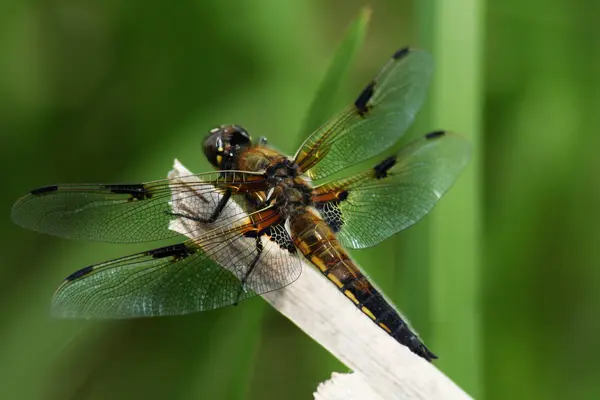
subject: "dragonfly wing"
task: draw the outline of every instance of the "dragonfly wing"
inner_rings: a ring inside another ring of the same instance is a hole
[[[118,318],[177,315],[223,307],[257,295],[281,288],[295,281],[301,273],[301,264],[291,240],[283,224],[275,223],[257,230],[255,224],[244,218],[231,229],[219,228],[208,232],[201,236],[176,245],[167,246],[106,262],[86,267],[68,276],[57,290],[53,300],[53,310],[56,315],[66,317]]]
[[[171,202],[173,196],[187,199],[190,213],[200,219],[206,219],[211,216],[224,192],[229,189],[235,193],[245,190],[258,190],[265,181],[262,175],[238,171],[226,171],[219,173],[210,173],[194,175],[195,183],[183,182],[180,178],[163,180],[139,184],[91,184],[55,185],[34,190],[19,200],[12,208],[12,217],[15,222],[24,227],[41,232],[61,237],[117,243],[129,243],[159,240],[175,236],[178,234],[168,229],[170,223],[174,218]],[[225,211],[224,218],[236,218]]]
[[[352,105],[348,107],[314,132],[298,150],[295,159],[301,170],[312,179],[321,179],[347,167],[375,156],[395,143],[410,125],[424,101],[431,77],[433,68],[432,58],[427,52],[408,48],[397,51],[379,74],[363,91]]]
[[[466,165],[470,155],[470,144],[459,135],[441,131],[431,133],[412,142],[395,155],[386,159],[370,170],[356,176],[336,181],[316,187],[313,199],[317,209],[335,232],[342,245],[348,248],[363,248],[373,246],[415,223],[425,216],[452,185]]]

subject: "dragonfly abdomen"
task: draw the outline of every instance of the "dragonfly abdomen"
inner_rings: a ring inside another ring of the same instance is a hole
[[[408,325],[380,293],[373,286],[349,257],[325,222],[311,213],[290,217],[291,229],[296,247],[349,299],[354,303],[357,308],[400,343],[406,346],[413,352],[429,361],[437,358],[420,340],[410,329]]]
[[[409,326],[389,303],[368,281],[366,277],[362,276],[340,288],[340,289],[358,308],[397,341],[406,346],[413,352],[429,361],[437,358],[411,330]]]
[[[367,316],[375,323],[400,343],[406,346],[413,352],[429,361],[437,358],[411,330],[408,325],[384,297],[373,286],[368,280],[368,278],[361,274],[350,259],[341,260],[328,270],[324,270],[323,274],[338,287],[341,292],[348,298]]]

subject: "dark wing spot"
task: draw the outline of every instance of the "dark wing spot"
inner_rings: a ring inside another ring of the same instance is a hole
[[[315,203],[314,205],[317,210],[321,215],[331,230],[335,233],[339,232],[342,228],[344,224],[342,213],[339,207],[340,200],[334,200],[332,201]],[[347,192],[343,192],[346,193],[344,199],[347,198]]]
[[[354,104],[358,111],[361,116],[364,116],[368,112],[368,108],[367,104],[369,100],[370,100],[374,93],[375,81],[372,81],[361,93],[357,99]]]
[[[147,255],[151,256],[156,259],[161,258],[172,256],[176,258],[182,258],[187,256],[191,253],[189,248],[185,244],[181,243],[180,244],[172,245],[163,247],[148,251]]]
[[[377,164],[374,168],[375,176],[377,179],[381,179],[387,177],[387,173],[396,163],[396,156],[392,156]]]
[[[258,231],[256,230],[249,230],[243,233],[244,238],[245,237],[252,238],[256,238],[258,235]]]
[[[140,200],[146,199],[152,197],[152,194],[145,188],[143,184],[118,184],[114,185],[108,185],[105,187],[113,193],[120,194],[130,194],[134,198]]]
[[[391,57],[394,59],[399,59],[404,57],[410,52],[410,48],[409,47],[405,47],[395,52],[393,56]]]
[[[74,272],[67,277],[66,276],[65,280],[70,281],[72,281],[84,276],[88,274],[94,270],[93,266],[88,266],[86,267]]]
[[[33,195],[38,195],[55,191],[59,190],[57,185],[50,185],[52,186],[48,186],[35,189],[30,192]]]
[[[439,138],[444,136],[447,133],[444,131],[435,131],[425,135],[425,137],[427,140],[431,140]]]
[[[272,241],[276,243],[281,249],[286,250],[290,253],[293,254],[297,252],[296,246],[295,246],[283,224],[278,224],[267,227],[259,234],[265,235]]]
[[[343,201],[347,199],[348,197],[348,192],[346,189],[338,194],[337,198],[339,201]]]

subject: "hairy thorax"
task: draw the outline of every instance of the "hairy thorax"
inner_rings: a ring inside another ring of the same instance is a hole
[[[254,171],[264,171],[269,181],[269,190],[265,192],[253,192],[248,199],[254,206],[259,208],[270,205],[275,207],[283,219],[306,211],[306,207],[311,206],[311,196],[312,188],[308,181],[298,176],[298,167],[295,163],[276,151],[266,148],[252,148],[241,158],[239,168]]]

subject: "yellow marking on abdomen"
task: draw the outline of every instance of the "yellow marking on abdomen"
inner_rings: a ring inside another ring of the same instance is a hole
[[[390,334],[392,333],[391,329],[386,325],[382,323],[379,323],[379,326],[383,329]]]
[[[352,292],[348,290],[345,290],[344,292],[345,296],[349,298],[350,300],[356,304],[359,304],[359,302],[358,300]]]
[[[331,281],[337,286],[340,288],[344,285],[343,284],[338,278],[338,277],[333,274],[329,273],[327,276],[327,278]]]
[[[327,270],[328,268],[326,264],[318,257],[312,257],[311,260],[312,263],[319,268],[322,272]]]
[[[370,310],[363,306],[361,309],[363,313],[364,313],[372,319],[375,320],[376,318],[375,316]]]

